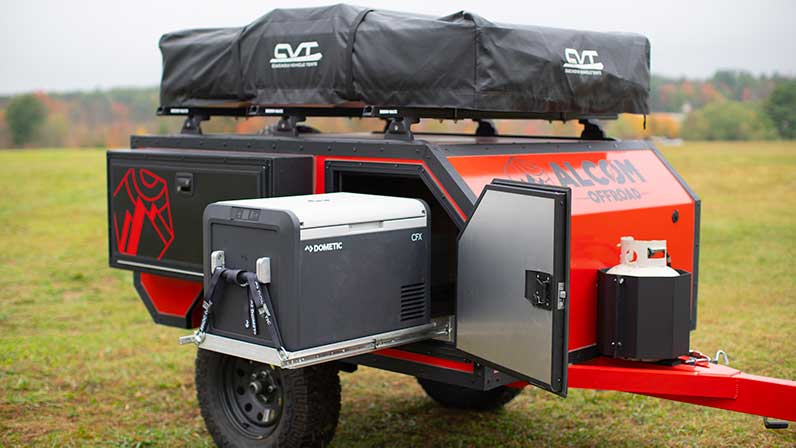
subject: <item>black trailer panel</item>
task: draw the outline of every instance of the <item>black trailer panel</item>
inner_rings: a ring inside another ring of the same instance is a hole
[[[181,151],[157,149],[108,151],[107,161],[109,248],[110,266],[173,276],[198,279],[202,278],[202,212],[207,204],[226,199],[253,198],[302,194],[310,193],[312,188],[312,158],[307,156],[205,151]]]

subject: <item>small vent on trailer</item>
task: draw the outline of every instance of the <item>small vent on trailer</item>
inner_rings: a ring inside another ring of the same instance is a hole
[[[406,321],[424,317],[425,313],[425,283],[418,283],[416,284],[406,285],[401,287],[401,321]]]

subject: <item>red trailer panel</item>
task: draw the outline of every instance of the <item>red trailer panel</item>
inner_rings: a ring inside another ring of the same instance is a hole
[[[580,350],[596,344],[597,306],[597,270],[617,264],[617,243],[622,236],[630,235],[638,239],[667,239],[672,267],[690,272],[694,272],[696,212],[696,201],[652,148],[636,150],[449,156],[448,160],[476,196],[496,177],[538,184],[564,186],[572,189],[572,206],[570,271],[571,281],[569,351]]]

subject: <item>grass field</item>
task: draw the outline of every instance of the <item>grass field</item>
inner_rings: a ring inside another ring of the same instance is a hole
[[[132,288],[130,274],[106,267],[105,152],[97,150],[0,151],[0,381],[0,446],[30,445],[61,446],[206,446],[212,444],[200,418],[192,384],[194,349],[176,346],[176,338],[187,331],[155,326]],[[709,354],[722,347],[730,354],[733,367],[752,373],[796,379],[796,142],[691,144],[663,151],[703,200],[699,327],[692,335],[692,346]],[[482,414],[442,410],[427,399],[411,377],[363,368],[354,374],[343,374],[343,409],[334,447],[353,447],[585,446],[779,446],[796,445],[796,428],[776,432],[763,429],[762,418],[621,393],[575,390],[564,400],[529,387],[501,412]]]

